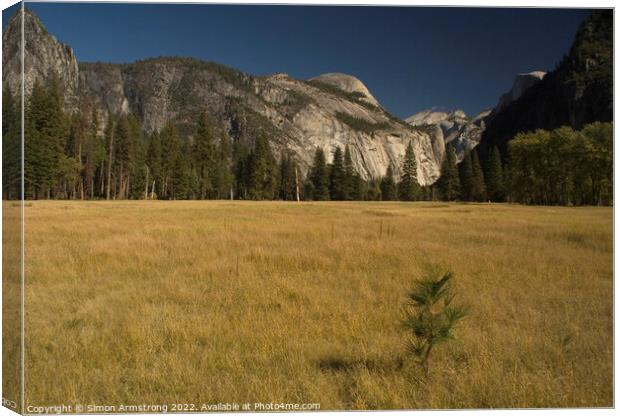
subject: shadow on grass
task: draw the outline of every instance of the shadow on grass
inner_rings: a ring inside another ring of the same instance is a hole
[[[381,358],[371,358],[363,359],[335,357],[327,357],[318,361],[317,364],[318,368],[325,372],[340,373],[349,373],[364,370],[371,372],[382,373],[398,371],[402,369],[404,365],[404,361],[402,357],[397,357],[389,359]]]
[[[409,366],[404,358],[400,356],[388,358],[379,357],[373,358],[358,358],[326,357],[321,359],[316,362],[317,367],[326,375],[331,378],[333,383],[336,387],[338,395],[344,407],[340,410],[372,410],[385,409],[385,405],[368,398],[369,396],[364,383],[360,384],[360,381],[364,379],[364,373],[370,373],[372,377],[398,377],[399,373],[410,374]],[[414,385],[419,387],[417,380],[413,379]]]

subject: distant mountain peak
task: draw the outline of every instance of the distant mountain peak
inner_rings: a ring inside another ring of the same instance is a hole
[[[496,114],[504,109],[511,103],[519,99],[523,94],[527,90],[541,81],[542,81],[546,74],[544,71],[534,71],[526,73],[520,73],[516,75],[511,88],[508,92],[503,94],[500,98],[492,114]]]
[[[461,161],[467,152],[474,148],[478,143],[484,127],[484,120],[492,110],[485,110],[472,118],[468,117],[464,111],[459,109],[451,111],[437,111],[433,108],[419,112],[409,117],[405,121],[414,127],[423,128],[430,126],[434,127],[434,131],[435,141],[443,143],[446,145],[450,144],[456,151],[457,161]]]
[[[443,121],[449,120],[460,119],[469,119],[464,111],[459,109],[451,111],[437,111],[434,107],[417,113],[405,119],[406,122],[414,126],[431,125],[437,124]]]

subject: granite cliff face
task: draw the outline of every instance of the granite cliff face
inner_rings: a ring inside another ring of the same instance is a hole
[[[380,106],[378,102],[372,95],[365,85],[358,79],[350,75],[339,73],[327,73],[313,78],[309,81],[316,81],[335,86],[348,93],[359,94],[361,99],[376,106]]]
[[[462,110],[456,110],[452,112],[445,112],[430,110],[426,110],[409,117],[405,121],[413,126],[424,128],[433,132],[435,141],[450,144],[455,148],[458,163],[464,158],[466,153],[478,145],[482,132],[484,131],[486,118],[490,115],[491,110],[486,110],[477,115],[472,118],[468,117]]]
[[[58,77],[64,89],[65,105],[70,109],[76,109],[78,93],[78,64],[71,48],[61,43],[45,29],[38,18],[30,10],[25,9],[24,21],[25,53],[24,63],[25,93],[29,94],[36,79],[45,82],[49,76],[54,75]],[[14,94],[21,90],[21,16],[19,11],[11,20],[3,34],[3,49],[2,53],[3,65],[3,81],[7,82],[10,89]]]
[[[78,64],[72,50],[55,39],[32,12],[25,10],[26,64],[26,91],[30,90],[36,79],[44,81],[49,74],[56,74],[63,86],[67,111],[76,110],[79,100],[88,100],[98,109],[103,125],[109,115],[132,112],[138,116],[147,132],[159,130],[169,121],[177,123],[181,132],[191,139],[200,113],[206,111],[218,120],[232,139],[253,141],[258,130],[266,131],[277,154],[283,149],[293,150],[304,171],[310,166],[316,147],[322,147],[330,159],[334,148],[349,145],[355,169],[365,179],[382,177],[390,164],[398,175],[407,143],[412,143],[416,152],[419,183],[430,184],[438,178],[444,151],[443,140],[432,133],[403,122],[385,111],[362,82],[353,76],[342,74],[325,74],[308,81],[294,79],[285,74],[277,74],[267,77],[256,77],[216,63],[177,57],[151,59],[127,64],[85,63]],[[19,55],[20,17],[18,13],[9,24],[4,34],[3,59],[5,63],[3,77],[16,92],[20,85],[20,59]]]

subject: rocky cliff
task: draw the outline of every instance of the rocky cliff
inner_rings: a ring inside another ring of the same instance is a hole
[[[71,48],[61,43],[45,29],[38,18],[29,10],[25,8],[24,23],[24,36],[25,40],[24,57],[25,94],[29,94],[36,79],[44,82],[52,75],[58,76],[63,86],[66,107],[72,110],[76,108],[79,93],[78,82],[78,64]],[[7,82],[10,89],[13,93],[19,92],[21,88],[21,16],[19,10],[7,26],[3,34],[3,49],[2,53],[3,65],[3,81]]]
[[[380,106],[378,102],[372,95],[366,86],[358,79],[350,75],[339,73],[326,73],[313,78],[310,81],[320,82],[334,86],[348,93],[359,94],[360,99],[376,106]]]
[[[366,179],[382,177],[390,163],[398,174],[407,143],[413,142],[418,164],[418,179],[421,184],[430,184],[437,179],[444,152],[444,140],[425,129],[405,123],[385,111],[362,82],[353,76],[342,74],[325,74],[308,81],[295,79],[283,73],[267,77],[256,77],[216,63],[177,57],[151,59],[128,64],[78,63],[71,49],[54,38],[32,12],[25,12],[26,63],[26,91],[30,89],[36,79],[43,80],[50,74],[55,73],[62,82],[67,110],[74,111],[80,100],[90,100],[103,115],[102,122],[111,114],[134,113],[141,119],[144,129],[148,132],[161,129],[168,121],[174,121],[189,139],[195,131],[199,113],[206,111],[222,124],[233,140],[253,140],[258,130],[267,132],[276,153],[285,148],[292,150],[305,171],[309,167],[316,147],[322,147],[330,159],[334,148],[349,145],[355,169]],[[20,20],[18,11],[3,33],[3,77],[15,92],[20,86],[19,43]]]
[[[451,112],[445,112],[430,110],[426,110],[409,117],[405,121],[413,126],[420,128],[425,128],[428,132],[433,134],[435,142],[442,142],[446,144],[451,144],[455,149],[457,157],[457,162],[461,161],[466,153],[478,145],[481,135],[485,128],[485,121],[491,112],[491,110],[486,110],[477,115],[472,118],[468,117],[462,110],[458,110]]]
[[[502,95],[491,113],[493,117],[508,107],[513,102],[517,100],[530,88],[535,85],[543,79],[546,73],[542,71],[535,71],[528,73],[518,74],[515,78],[512,86],[510,90]]]

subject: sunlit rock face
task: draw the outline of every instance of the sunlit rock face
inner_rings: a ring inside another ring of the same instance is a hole
[[[421,127],[434,128],[434,141],[452,145],[456,152],[458,163],[462,160],[466,153],[475,147],[479,142],[483,131],[485,127],[485,119],[491,112],[491,110],[486,110],[471,118],[466,115],[462,110],[458,110],[451,112],[445,112],[429,110],[425,110],[406,119],[407,122],[413,126]]]
[[[332,85],[339,88],[348,93],[358,93],[363,96],[363,100],[377,106],[379,105],[378,101],[374,98],[368,89],[360,80],[353,76],[340,73],[328,73],[317,76],[311,79],[311,81],[317,81]]]
[[[27,95],[32,91],[35,80],[46,81],[53,75],[57,77],[63,89],[66,107],[74,109],[77,104],[79,78],[78,75],[78,64],[72,49],[68,46],[60,42],[46,30],[37,16],[29,10],[25,8],[24,13],[24,88]],[[3,82],[6,82],[13,93],[21,92],[21,68],[22,62],[21,45],[22,13],[20,9],[11,19],[3,34]]]

